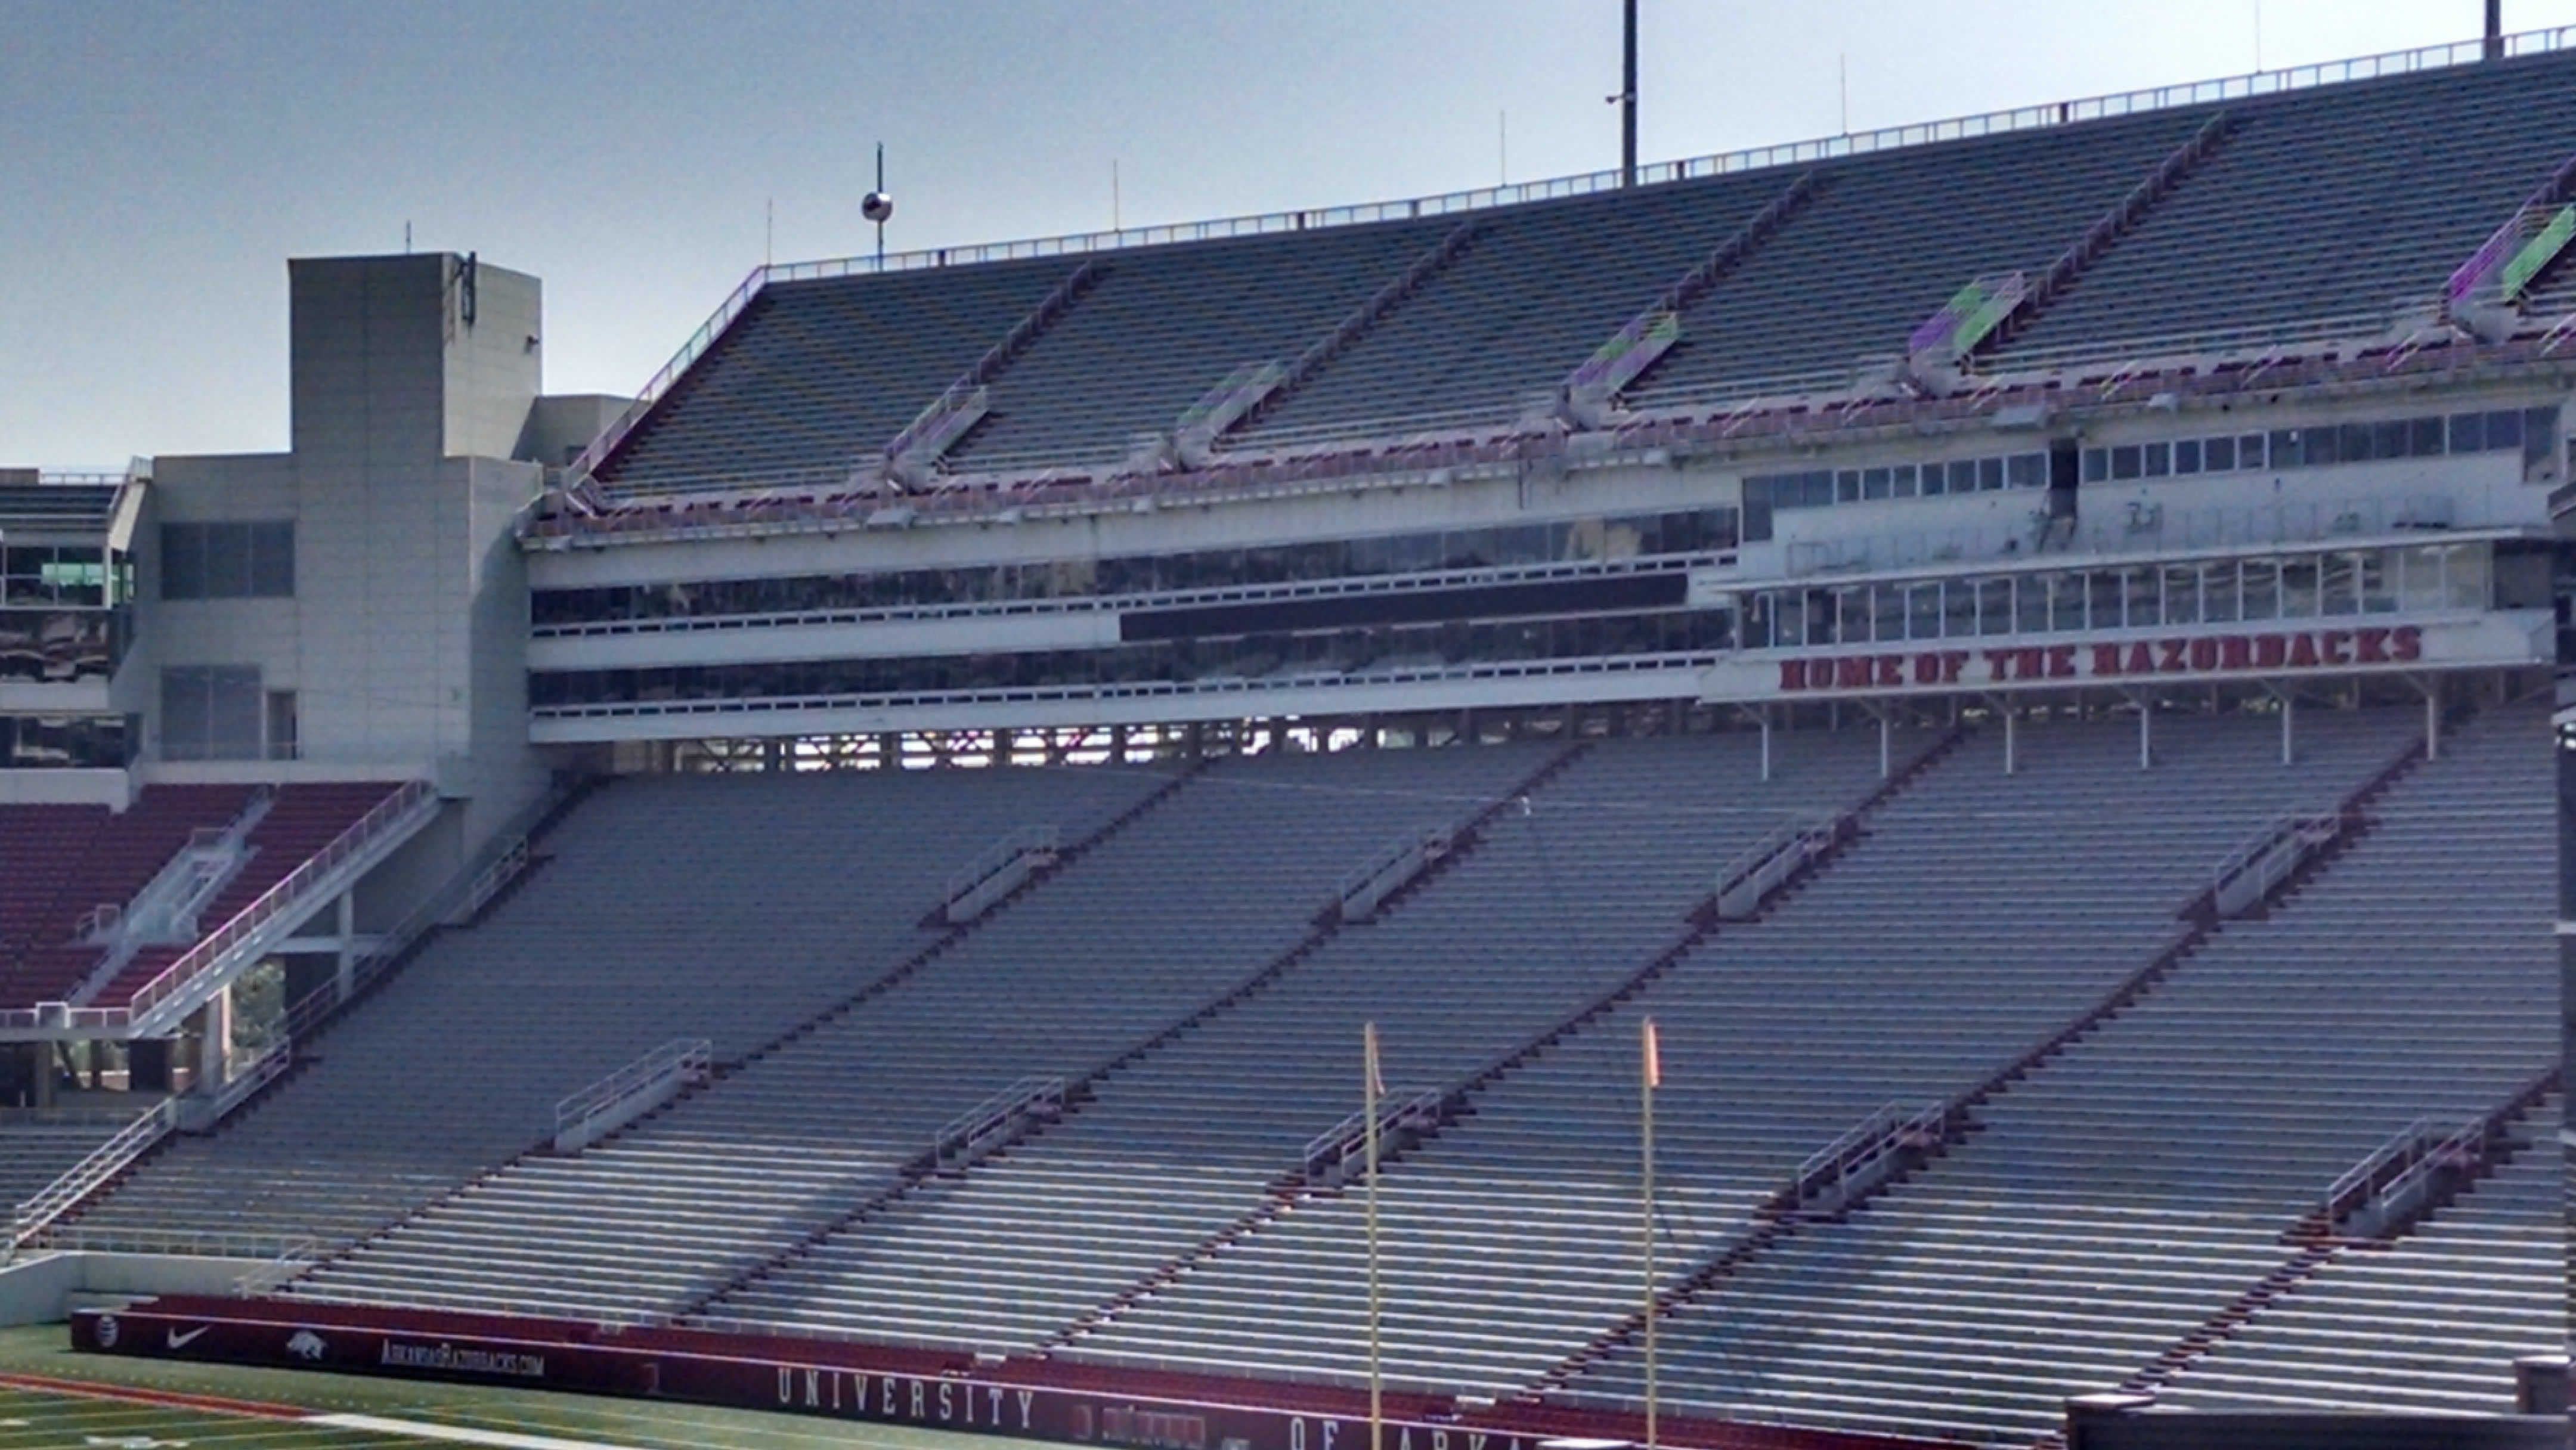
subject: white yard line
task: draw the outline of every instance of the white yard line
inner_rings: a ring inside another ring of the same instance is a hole
[[[307,1415],[303,1423],[442,1441],[497,1447],[503,1450],[632,1450],[628,1447],[607,1443],[350,1413]]]

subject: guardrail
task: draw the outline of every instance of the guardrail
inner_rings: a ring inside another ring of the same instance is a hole
[[[1061,830],[1055,823],[1034,823],[1009,830],[947,881],[938,917],[952,924],[972,919],[1056,857],[1060,849]]]
[[[2484,1158],[2489,1123],[2481,1116],[2454,1127],[2420,1116],[2336,1179],[2324,1193],[2320,1206],[2324,1222],[2331,1229],[2379,1202],[2404,1206],[2404,1201],[2438,1172],[2473,1166]]]
[[[1849,1197],[1855,1185],[1868,1188],[1885,1177],[1884,1166],[1904,1150],[1938,1140],[1945,1131],[1949,1105],[1938,1101],[1910,1111],[1901,1104],[1891,1101],[1802,1161],[1791,1181],[1784,1200],[1791,1209],[1829,1191],[1839,1202]]]
[[[554,1146],[557,1152],[572,1152],[584,1147],[665,1102],[688,1086],[702,1084],[713,1076],[712,1041],[702,1038],[667,1041],[595,1082],[559,1100],[555,1110]]]
[[[175,995],[274,920],[292,910],[301,910],[311,889],[354,858],[371,849],[410,818],[438,809],[436,789],[426,780],[412,780],[385,798],[316,854],[310,857],[133,994],[126,1005],[130,1020],[141,1017]]]
[[[311,1268],[321,1258],[323,1246],[318,1238],[304,1237],[287,1241],[279,1253],[257,1269],[236,1277],[232,1282],[232,1293],[235,1298],[251,1298],[266,1295]]]
[[[1716,874],[1709,906],[1720,919],[1740,920],[1750,916],[1790,877],[1837,841],[1853,825],[1848,817],[1836,815],[1809,817],[1793,815],[1784,819],[1722,866]]]
[[[1060,1116],[1066,1099],[1067,1081],[1061,1076],[1032,1075],[1020,1078],[950,1120],[932,1137],[931,1160],[943,1165],[974,1158],[995,1140],[1009,1134],[1024,1118]]]
[[[1456,843],[1457,831],[1453,826],[1443,824],[1423,827],[1386,842],[1336,884],[1333,898],[1324,909],[1327,915],[1342,922],[1366,919],[1389,897],[1444,858]]]
[[[16,1207],[5,1257],[13,1257],[18,1249],[47,1230],[58,1218],[167,1136],[177,1124],[178,1111],[175,1099],[165,1098],[134,1118],[130,1123],[53,1181]]]
[[[2322,812],[2285,812],[2266,822],[2223,856],[2211,871],[2209,888],[2192,902],[2188,911],[2206,911],[2216,918],[2230,918],[2265,899],[2318,850],[2342,835],[2349,824],[2343,811]]]
[[[1365,1109],[1352,1113],[1308,1142],[1303,1152],[1301,1174],[1308,1183],[1319,1183],[1346,1177],[1353,1162],[1366,1157],[1369,1115]],[[1445,1096],[1437,1090],[1422,1090],[1410,1094],[1386,1096],[1378,1105],[1377,1121],[1382,1138],[1405,1128],[1423,1129],[1438,1126]]]

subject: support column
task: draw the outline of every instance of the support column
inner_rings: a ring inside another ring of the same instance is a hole
[[[1772,724],[1768,707],[1761,709],[1759,721],[1761,750],[1760,755],[1760,779],[1767,783],[1773,779]]]
[[[353,993],[356,958],[354,943],[355,931],[354,888],[342,891],[335,905],[338,942],[335,978],[337,991],[336,999],[345,1002]]]
[[[2285,767],[2295,764],[2295,723],[2296,701],[2292,695],[2284,692],[2279,695],[2282,705],[2280,762]]]
[[[209,1094],[219,1090],[226,1081],[230,1056],[232,1016],[231,987],[227,985],[191,1016],[189,1022],[194,1047],[192,1091]]]
[[[2138,765],[2141,771],[2151,769],[2153,764],[2152,745],[2152,710],[2148,701],[2142,698],[2138,702]]]
[[[28,1062],[31,1073],[30,1088],[30,1106],[40,1109],[52,1108],[56,1101],[56,1077],[55,1044],[48,1040],[27,1044]]]
[[[2440,759],[2441,740],[2441,707],[2438,676],[2431,676],[2418,683],[2424,695],[2425,715],[2425,755],[2428,762]]]
[[[2007,703],[2002,709],[2005,742],[2004,771],[2008,776],[2018,774],[2017,749],[2017,713]]]
[[[1892,778],[1892,711],[1883,710],[1878,714],[1879,756],[1879,769],[1882,780]]]

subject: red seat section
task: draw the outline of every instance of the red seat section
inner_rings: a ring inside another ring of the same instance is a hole
[[[253,786],[148,786],[122,815],[94,807],[10,807],[7,818],[13,827],[19,811],[67,814],[44,828],[60,853],[38,867],[55,884],[42,903],[28,906],[22,919],[13,909],[8,919],[25,923],[22,933],[13,927],[0,945],[0,1005],[21,1006],[65,998],[99,960],[99,951],[74,941],[82,918],[98,904],[129,902],[188,840],[197,827],[222,826],[237,817],[253,797]],[[16,861],[18,831],[1,827],[0,861]]]

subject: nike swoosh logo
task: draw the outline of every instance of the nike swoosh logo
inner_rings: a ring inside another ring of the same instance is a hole
[[[167,1347],[172,1350],[182,1349],[209,1331],[212,1326],[200,1326],[183,1334],[174,1327],[167,1332]]]

